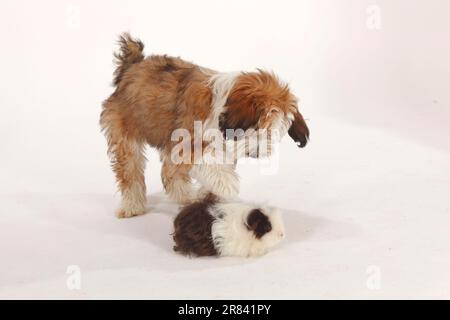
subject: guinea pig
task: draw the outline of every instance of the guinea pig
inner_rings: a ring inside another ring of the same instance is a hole
[[[175,242],[174,250],[180,253],[193,256],[229,256],[250,257],[263,255],[280,242],[284,237],[284,226],[280,212],[276,209],[264,207],[258,207],[236,202],[232,203],[219,201],[214,195],[210,194],[203,199],[183,207],[174,221],[174,229],[173,238]]]

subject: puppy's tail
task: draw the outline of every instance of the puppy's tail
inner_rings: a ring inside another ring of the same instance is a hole
[[[114,53],[115,61],[117,67],[114,73],[114,78],[113,82],[116,87],[119,84],[125,72],[131,65],[142,61],[144,58],[143,49],[144,51],[144,44],[140,40],[132,38],[129,33],[123,33],[120,37],[118,43],[120,47],[118,52]]]

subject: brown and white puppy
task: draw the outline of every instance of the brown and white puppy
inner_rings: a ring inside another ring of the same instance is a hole
[[[216,130],[223,133],[228,129],[236,129],[277,132],[279,138],[288,133],[301,148],[306,145],[309,135],[309,130],[297,108],[297,101],[286,84],[281,83],[275,75],[261,70],[249,72],[222,73],[207,69],[175,57],[155,55],[145,58],[143,54],[143,45],[140,41],[132,39],[127,33],[120,38],[120,51],[116,54],[117,64],[114,81],[115,91],[103,104],[100,123],[108,142],[108,150],[122,197],[121,208],[117,216],[128,217],[143,214],[145,210],[146,190],[144,179],[145,157],[143,151],[146,144],[159,149],[162,162],[162,180],[166,191],[172,199],[183,204],[189,203],[198,196],[191,182],[193,178],[202,185],[202,190],[213,193],[224,198],[231,198],[237,195],[239,188],[239,179],[235,172],[235,164],[212,165],[205,162],[192,161],[197,146],[208,146],[209,141],[189,142],[194,150],[191,154],[183,154],[188,161],[173,162],[173,151],[178,143],[172,136],[176,129],[183,129],[195,137],[195,123],[201,122],[204,130]],[[259,147],[245,147],[245,151],[237,153],[236,157],[257,156]],[[223,144],[227,144],[227,139],[222,136]]]
[[[191,204],[183,208],[174,221],[174,229],[173,238],[175,242],[174,250],[183,254],[194,256],[231,256],[250,257],[263,255],[280,242],[284,237],[284,226],[280,213],[276,209],[254,206],[237,202],[233,203],[221,202],[214,196],[209,194],[202,200]]]

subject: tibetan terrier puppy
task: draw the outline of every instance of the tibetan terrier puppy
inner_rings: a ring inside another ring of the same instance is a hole
[[[224,73],[202,67],[175,57],[156,55],[144,57],[142,43],[125,34],[120,38],[120,51],[115,54],[117,66],[114,76],[115,91],[103,104],[100,123],[107,139],[109,153],[122,197],[119,217],[129,217],[145,213],[146,191],[144,175],[145,162],[144,149],[146,143],[159,151],[162,163],[161,175],[164,187],[168,195],[180,204],[186,204],[196,200],[200,192],[210,192],[221,198],[231,198],[237,195],[239,188],[239,180],[235,170],[236,160],[241,157],[257,157],[270,155],[271,149],[261,145],[279,139],[287,133],[301,147],[305,146],[309,137],[309,130],[297,106],[297,100],[288,87],[273,74],[265,71]],[[229,142],[234,143],[232,161],[214,162],[204,161],[207,156],[218,153],[217,145],[224,146],[227,151]],[[193,179],[200,184],[200,189],[194,188]],[[203,133],[198,137],[198,127]],[[269,139],[262,139],[263,134]]]

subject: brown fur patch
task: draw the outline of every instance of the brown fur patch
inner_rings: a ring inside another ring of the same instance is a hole
[[[137,39],[133,39],[128,33],[124,33],[119,39],[120,51],[114,54],[114,56],[116,59],[117,68],[114,74],[114,85],[118,85],[122,78],[124,72],[133,64],[142,61],[144,57],[143,53],[144,45],[141,41]]]
[[[296,108],[296,102],[295,97],[291,94],[287,85],[281,83],[275,75],[258,69],[258,72],[253,72],[243,73],[239,76],[233,89],[230,93],[229,97],[225,106],[226,110],[222,119],[221,129],[241,129],[245,130],[252,128],[256,130],[266,128],[271,124],[271,116],[270,111],[275,107],[281,112],[287,113]]]
[[[306,124],[304,120],[302,115],[297,111],[294,114],[294,121],[293,121],[291,126],[288,131],[289,136],[295,141],[300,148],[305,147],[309,139],[310,134],[309,129]]]
[[[174,250],[183,254],[199,256],[213,256],[218,254],[214,246],[212,239],[211,229],[214,218],[209,213],[210,208],[217,200],[215,196],[209,193],[202,201],[196,202],[183,208],[174,221],[174,226],[175,230],[173,236],[175,243]]]
[[[247,229],[253,231],[253,232],[256,238],[259,239],[267,233],[271,231],[272,230],[272,226],[269,219],[262,211],[258,209],[253,209],[249,214],[247,218]]]

